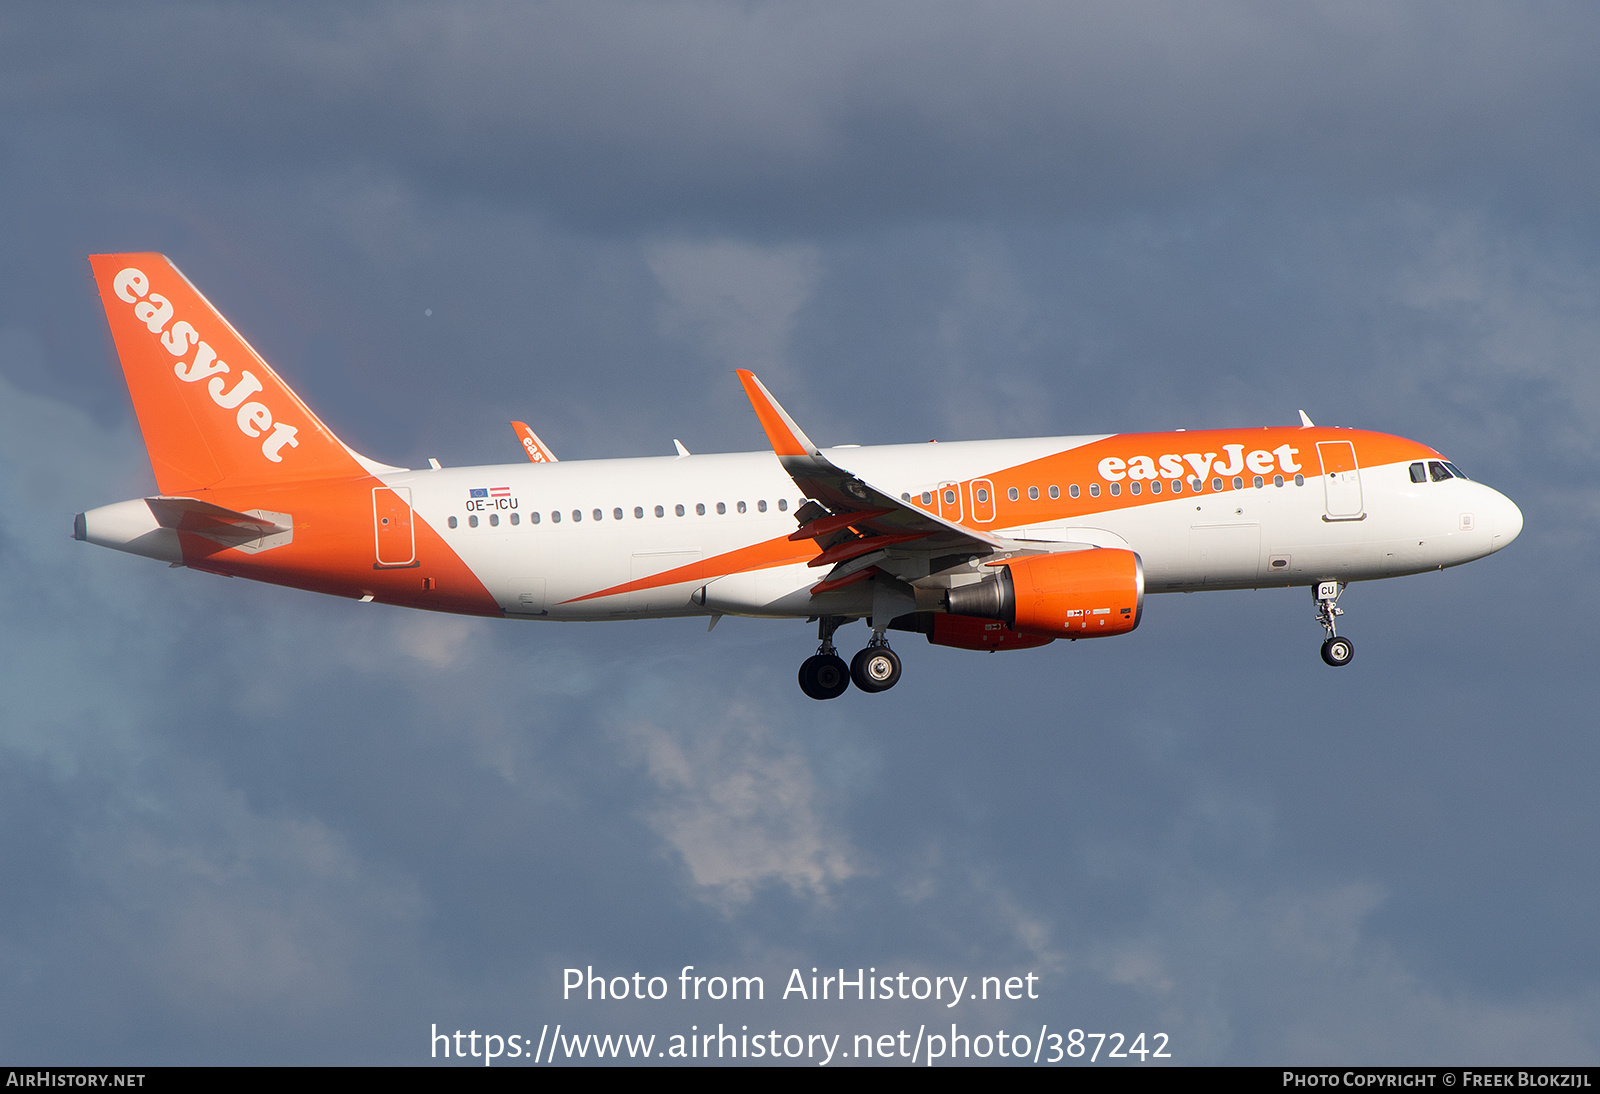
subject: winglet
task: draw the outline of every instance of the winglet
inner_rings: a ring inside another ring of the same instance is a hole
[[[543,443],[526,423],[512,420],[511,424],[530,461],[534,463],[551,463],[558,462],[553,452]]]
[[[752,405],[776,455],[821,457],[820,451],[772,396],[758,378],[748,370],[739,369],[736,373]]]
[[[1303,410],[1299,410],[1299,415],[1303,428],[1315,427],[1312,421]]]

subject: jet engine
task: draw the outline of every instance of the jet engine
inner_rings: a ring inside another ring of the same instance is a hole
[[[1115,548],[1094,549],[1016,557],[994,565],[995,573],[979,582],[950,589],[945,595],[945,608],[951,616],[1001,620],[1019,634],[1073,639],[1123,634],[1137,628],[1142,612],[1144,581],[1141,560],[1133,551]]]

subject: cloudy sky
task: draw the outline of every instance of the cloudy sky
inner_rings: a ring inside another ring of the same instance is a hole
[[[541,1027],[669,1035],[722,1022],[790,1033],[891,1033],[918,1025],[1166,1033],[1178,1063],[1595,1062],[1600,1059],[1595,612],[1600,605],[1600,189],[1600,16],[1591,5],[918,3],[6,4],[0,22],[0,873],[0,1054],[11,1063],[426,1062],[430,1027],[537,1036]],[[191,573],[70,541],[72,513],[155,490],[84,256],[131,249],[165,251],[350,444],[405,466],[520,460],[507,420],[528,419],[563,459],[760,448],[763,438],[730,370],[753,367],[821,444],[1278,424],[1313,419],[1417,437],[1519,502],[1527,527],[1512,549],[1459,570],[1351,588],[1344,602],[1357,660],[1329,671],[1304,589],[1155,597],[1132,636],[990,657],[899,639],[907,677],[892,693],[813,703],[793,683],[812,628],[751,620],[541,626],[407,613]],[[996,1004],[804,1004],[773,999],[793,967],[970,976],[1038,974],[1040,999]],[[767,978],[764,1005],[563,1002],[563,968],[674,977],[686,966]]]

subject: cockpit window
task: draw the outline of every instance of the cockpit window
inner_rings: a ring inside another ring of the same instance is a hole
[[[1451,473],[1455,477],[1467,480],[1467,478],[1453,462],[1446,461],[1445,466]]]
[[[1452,477],[1451,473],[1442,461],[1429,461],[1429,470],[1431,478],[1435,482],[1443,481]]]
[[[1421,461],[1410,464],[1409,469],[1410,481],[1414,483],[1423,483],[1427,481],[1427,476],[1425,464]]]

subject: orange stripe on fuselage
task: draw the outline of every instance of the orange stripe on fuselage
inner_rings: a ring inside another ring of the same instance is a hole
[[[817,549],[814,543],[795,544],[785,536],[765,541],[643,578],[571,599],[562,603],[575,603],[587,600],[762,569],[767,569],[808,560],[816,556]]]

